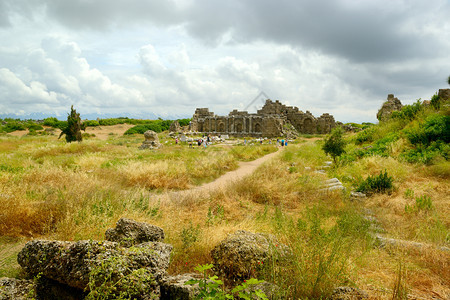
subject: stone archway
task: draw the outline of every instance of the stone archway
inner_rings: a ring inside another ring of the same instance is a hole
[[[254,132],[256,133],[260,133],[261,131],[261,127],[260,123],[255,123],[254,128]]]
[[[220,122],[218,126],[218,132],[225,132],[225,124],[222,122]]]
[[[306,118],[303,123],[303,133],[311,134],[314,133],[313,123],[312,119],[308,118]]]
[[[243,125],[241,123],[237,123],[239,124],[236,124],[236,132],[240,133],[241,132],[243,131]]]

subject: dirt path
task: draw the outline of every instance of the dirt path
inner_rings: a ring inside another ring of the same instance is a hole
[[[238,169],[226,173],[212,182],[199,186],[193,188],[190,190],[203,191],[209,191],[224,187],[228,184],[232,182],[240,180],[244,177],[249,175],[255,171],[258,166],[274,157],[279,154],[280,151],[277,151],[264,156],[260,158],[253,161],[245,162],[240,162]]]
[[[230,183],[238,181],[247,176],[251,174],[262,164],[278,155],[282,150],[279,150],[252,161],[246,162],[240,162],[238,169],[228,172],[215,180],[209,183],[199,186],[194,187],[190,189],[179,191],[170,191],[158,196],[159,200],[167,199],[167,198],[173,201],[179,200],[185,197],[196,195],[204,193],[209,193],[221,189],[225,187]]]

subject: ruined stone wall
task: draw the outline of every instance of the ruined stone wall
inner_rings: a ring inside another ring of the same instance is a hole
[[[329,133],[336,125],[333,116],[324,113],[320,118],[315,118],[309,111],[303,112],[296,107],[288,106],[284,105],[278,101],[266,100],[265,105],[255,114],[250,114],[245,111],[234,110],[227,116],[217,116],[206,108],[197,108],[193,116],[191,124],[191,130],[195,131],[219,134],[227,134],[236,136],[275,137],[283,136],[283,124],[290,123],[300,133],[310,134],[319,133]]]
[[[401,110],[403,106],[400,100],[392,95],[394,94],[389,94],[387,97],[387,101],[383,103],[382,107],[380,109],[377,114],[377,119],[380,121],[384,121],[389,118],[390,114],[395,111],[399,111]]]

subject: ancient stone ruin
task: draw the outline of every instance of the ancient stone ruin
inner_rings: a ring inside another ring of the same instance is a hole
[[[401,110],[403,106],[400,100],[392,95],[394,94],[389,94],[387,97],[387,101],[383,103],[382,107],[380,109],[377,114],[377,118],[379,121],[383,121],[387,120],[390,114],[395,111],[399,111]]]
[[[336,126],[334,118],[331,114],[325,113],[318,118],[314,117],[309,111],[303,112],[296,107],[284,105],[277,100],[275,102],[268,99],[262,109],[258,110],[256,114],[251,114],[246,111],[240,111],[234,110],[227,116],[217,116],[207,108],[197,108],[192,118],[190,130],[207,133],[224,134],[235,136],[274,137],[285,136],[285,125],[290,124],[299,132],[303,134],[328,133]]]
[[[169,130],[171,132],[181,132],[182,130],[182,128],[178,121],[175,121],[171,123]]]
[[[161,147],[157,133],[151,130],[149,130],[144,133],[145,140],[141,146],[140,145],[139,149],[156,149]]]

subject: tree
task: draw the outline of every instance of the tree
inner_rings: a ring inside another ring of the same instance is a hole
[[[322,150],[327,154],[331,155],[332,159],[336,165],[336,159],[344,153],[345,153],[345,144],[346,144],[343,138],[343,134],[344,132],[342,128],[343,127],[337,127],[332,130],[330,135],[326,137],[324,141],[324,145],[322,146]]]
[[[448,78],[448,83],[450,86],[450,75]]]
[[[72,104],[71,108],[71,112],[68,116],[67,121],[67,126],[63,128],[61,133],[58,139],[63,135],[66,134],[65,138],[68,143],[75,141],[81,142],[82,140],[81,130],[85,130],[86,127],[85,124],[81,124],[81,121],[80,114],[76,112]]]

